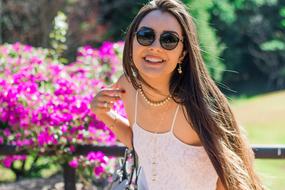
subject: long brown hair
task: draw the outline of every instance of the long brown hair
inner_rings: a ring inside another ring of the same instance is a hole
[[[134,19],[129,28],[126,36],[125,45],[123,56],[123,66],[125,74],[132,83],[136,90],[139,86],[137,79],[146,84],[146,83],[140,75],[132,60],[132,43],[134,38],[134,34],[137,29],[140,22],[147,14],[154,10],[167,11],[175,17],[182,27],[184,40],[184,50],[186,50],[186,54],[182,63],[183,74],[179,75],[175,70],[172,75],[170,81],[169,90],[174,100],[185,107],[184,114],[194,130],[198,135],[214,167],[224,186],[228,190],[262,190],[263,188],[260,181],[253,168],[254,155],[241,128],[237,123],[226,98],[219,89],[208,73],[201,55],[194,22],[189,14],[185,5],[178,0],[153,0],[147,4],[142,8]]]

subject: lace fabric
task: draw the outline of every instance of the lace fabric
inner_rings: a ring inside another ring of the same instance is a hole
[[[203,146],[194,146],[185,144],[176,137],[173,132],[176,116],[180,106],[178,105],[174,115],[171,130],[165,133],[154,133],[147,131],[138,125],[136,121],[137,113],[137,97],[138,93],[136,93],[135,112],[135,121],[133,125],[134,145],[139,158],[139,162],[142,168],[138,182],[138,186],[139,190],[211,190],[215,190],[218,176]]]

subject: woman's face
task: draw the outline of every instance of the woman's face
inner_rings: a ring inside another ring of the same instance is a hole
[[[180,25],[174,16],[167,12],[162,12],[158,10],[155,10],[146,15],[142,20],[139,25],[137,31],[145,29],[149,34],[149,31],[153,31],[155,34],[155,40],[152,44],[148,45],[141,45],[138,41],[136,36],[134,36],[133,45],[133,54],[132,56],[134,63],[138,70],[140,74],[145,80],[150,79],[164,79],[169,80],[173,71],[174,71],[178,63],[182,61],[183,44],[180,40],[176,46],[173,50],[168,50],[162,47],[159,40],[161,35],[169,39],[169,32],[177,36],[181,40],[182,40],[182,30]]]

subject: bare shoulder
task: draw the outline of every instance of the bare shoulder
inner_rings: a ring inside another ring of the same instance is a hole
[[[123,74],[119,77],[119,78],[117,82],[116,81],[116,85],[117,87],[125,90],[124,96],[122,97],[123,99],[124,102],[124,98],[131,98],[132,95],[134,91],[134,89],[132,85],[130,80]]]
[[[115,83],[120,87],[125,88],[130,88],[128,87],[132,84],[131,83],[127,77],[123,74],[119,77],[119,78],[117,82]],[[124,89],[126,90],[128,89]]]
[[[217,186],[216,190],[226,190],[223,185],[219,177],[217,181]]]

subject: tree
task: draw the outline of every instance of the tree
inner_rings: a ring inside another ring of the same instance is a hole
[[[219,83],[222,79],[223,74],[224,70],[224,65],[220,59],[220,55],[223,49],[223,47],[219,45],[217,36],[216,36],[214,28],[211,27],[209,22],[210,20],[210,15],[208,10],[213,6],[213,4],[211,0],[184,0],[184,2],[190,9],[190,13],[194,18],[197,26],[197,30],[203,55],[205,61],[208,69],[212,77]]]
[[[0,29],[1,43],[6,42],[10,43],[14,43],[16,41],[27,43],[34,46],[48,47],[49,39],[49,34],[52,29],[52,22],[57,13],[61,9],[65,6],[65,1],[63,0],[52,1],[48,0],[40,0],[36,1],[30,0],[23,1],[19,0],[3,0],[1,4],[0,19],[1,31]]]
[[[233,74],[233,72],[226,72],[224,76],[225,81],[236,86],[249,86],[245,89],[259,87],[254,91],[267,90],[273,90],[285,88],[285,56],[285,25],[284,20],[285,16],[284,5],[284,0],[265,0],[261,1],[253,0],[215,0],[214,5],[211,10],[212,16],[212,21],[217,30],[222,42],[227,48],[223,51],[222,56],[226,65],[226,69],[235,71],[239,74]]]

